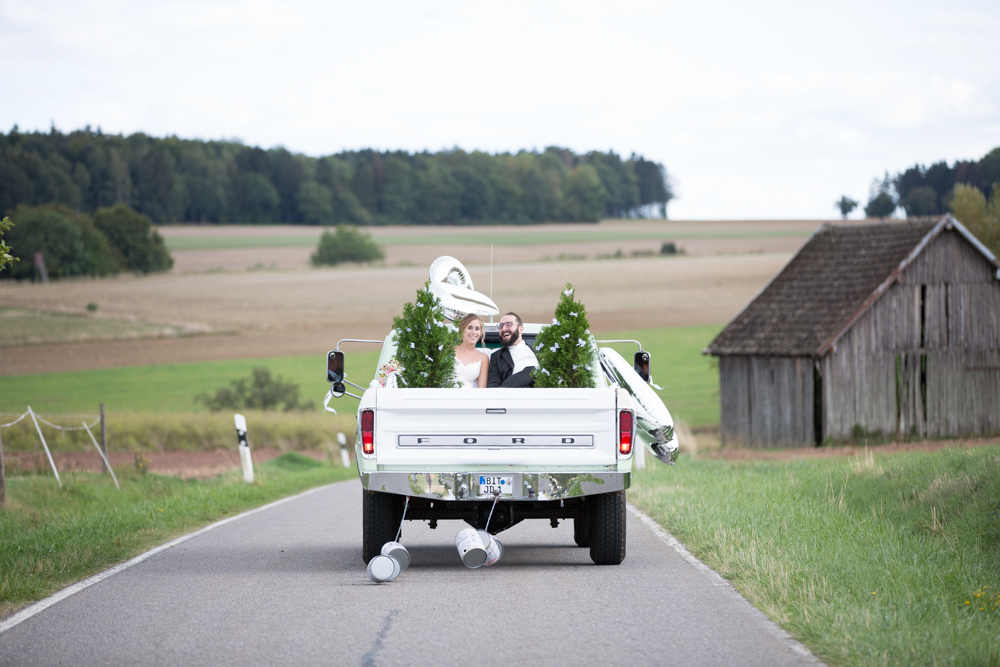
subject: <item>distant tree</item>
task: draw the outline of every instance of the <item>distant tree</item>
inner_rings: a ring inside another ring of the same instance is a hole
[[[19,206],[13,213],[14,226],[7,234],[16,257],[21,260],[10,268],[10,277],[19,280],[32,279],[35,275],[34,253],[42,252],[49,278],[61,278],[84,275],[87,269],[87,260],[81,228],[70,218],[50,207]]]
[[[241,217],[243,222],[258,223],[274,223],[280,221],[280,197],[275,187],[264,175],[252,172],[241,175],[237,180],[236,197]]]
[[[6,244],[4,240],[0,239],[0,271],[16,262],[19,258],[14,257],[10,254],[11,248]],[[13,225],[8,217],[4,217],[0,222],[0,236],[3,236]]]
[[[658,204],[660,208],[660,214],[663,219],[667,217],[666,209],[668,204],[674,197],[670,178],[663,165],[650,161],[633,154],[630,160],[633,164],[638,183],[640,207],[652,204]]]
[[[982,181],[983,191],[989,193],[992,201],[994,191],[993,185],[1000,183],[1000,147],[992,150],[979,161],[979,170]]]
[[[286,412],[294,410],[309,410],[315,407],[313,401],[301,402],[299,395],[299,385],[284,381],[281,376],[272,376],[270,371],[264,367],[256,367],[252,369],[250,377],[234,380],[227,386],[218,388],[214,394],[200,393],[194,399],[196,403],[203,404],[211,411],[256,409],[266,411],[280,409]]]
[[[867,217],[872,218],[882,218],[889,217],[895,210],[898,204],[895,195],[895,188],[893,180],[886,171],[883,180],[874,179],[870,188],[869,202],[864,209]]]
[[[587,165],[580,165],[573,169],[567,178],[566,191],[567,198],[566,209],[569,219],[573,221],[590,222],[598,222],[603,212],[606,192],[594,168]]]
[[[315,182],[305,182],[300,185],[296,199],[299,216],[304,223],[312,225],[322,225],[331,224],[334,219],[334,203],[333,194],[330,189]]]
[[[988,204],[983,193],[975,187],[960,183],[955,185],[951,198],[950,207],[954,216],[996,256],[1000,256],[1000,183],[994,183]]]
[[[885,218],[891,216],[897,206],[891,195],[882,191],[873,197],[864,208],[867,218]]]
[[[932,215],[938,212],[938,196],[934,189],[929,186],[920,186],[910,190],[908,194],[902,203],[908,217],[914,217]]]
[[[316,251],[311,257],[312,266],[334,265],[353,262],[362,263],[370,263],[384,258],[384,253],[381,247],[371,238],[370,234],[361,232],[354,228],[339,224],[334,235],[325,230],[320,239]]]
[[[839,209],[843,219],[847,219],[848,215],[858,206],[858,201],[851,199],[845,195],[835,203],[835,207]]]
[[[114,206],[100,209],[94,214],[94,226],[106,236],[112,247],[116,249],[124,259],[126,268],[131,271],[138,271],[144,273],[167,271],[173,266],[173,261],[160,234],[153,228],[149,218],[133,210],[123,203]]]

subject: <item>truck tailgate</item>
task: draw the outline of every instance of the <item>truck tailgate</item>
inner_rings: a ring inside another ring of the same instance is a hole
[[[613,388],[587,389],[380,389],[376,391],[375,429],[376,461],[379,466],[429,466],[444,470],[464,466],[590,466],[601,468],[615,465],[617,460],[616,419],[616,394]]]

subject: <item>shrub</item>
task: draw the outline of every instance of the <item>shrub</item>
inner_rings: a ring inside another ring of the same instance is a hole
[[[446,322],[439,301],[429,290],[429,283],[425,283],[424,287],[417,291],[417,301],[404,304],[402,316],[393,319],[394,336],[397,346],[396,357],[402,367],[402,377],[407,388],[441,388],[454,386],[455,347],[459,344],[460,339],[456,328]]]
[[[221,387],[211,396],[203,392],[195,397],[195,402],[203,404],[211,411],[254,409],[261,410],[273,410],[281,406],[284,411],[313,409],[315,405],[311,402],[301,403],[299,397],[299,386],[291,382],[284,382],[280,376],[273,377],[268,369],[263,367],[252,368],[251,377],[235,380],[227,387]]]
[[[87,259],[81,227],[71,218],[52,207],[37,207],[19,206],[13,213],[14,226],[7,232],[14,254],[20,261],[11,266],[10,277],[17,279],[30,279],[35,275],[34,256],[35,252],[42,252],[49,277],[59,278],[83,275],[87,269]]]
[[[979,189],[967,184],[959,183],[953,189],[950,207],[953,214],[965,227],[996,255],[1000,255],[1000,184],[993,185],[990,199],[988,203],[984,195]]]
[[[128,270],[146,273],[170,270],[173,263],[162,237],[153,229],[151,221],[145,216],[120,203],[112,207],[99,209],[94,216],[94,226],[106,236],[112,247],[120,253]]]
[[[589,342],[588,322],[584,305],[574,297],[575,291],[572,285],[567,283],[556,309],[552,324],[543,328],[537,337],[535,350],[540,366],[535,376],[535,387],[549,387],[594,388],[593,367],[596,362],[595,353]]]
[[[369,234],[360,232],[355,228],[342,225],[338,225],[335,234],[331,234],[328,230],[324,232],[319,241],[316,252],[311,256],[312,266],[335,265],[347,262],[361,262],[366,263],[384,259],[384,253],[381,247],[373,240]]]

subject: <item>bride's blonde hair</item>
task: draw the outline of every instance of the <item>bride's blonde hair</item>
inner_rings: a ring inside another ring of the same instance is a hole
[[[460,335],[468,325],[468,324],[475,320],[479,321],[481,325],[481,334],[477,344],[484,341],[485,335],[485,328],[481,317],[473,313],[468,313],[460,321],[458,327]]]

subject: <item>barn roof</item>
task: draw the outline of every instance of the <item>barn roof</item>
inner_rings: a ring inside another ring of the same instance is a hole
[[[729,324],[704,352],[716,355],[822,356],[850,326],[897,278],[899,273],[945,228],[955,228],[995,264],[995,257],[951,215],[933,219],[869,224],[822,224],[793,258]]]

